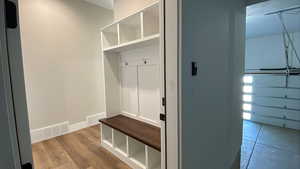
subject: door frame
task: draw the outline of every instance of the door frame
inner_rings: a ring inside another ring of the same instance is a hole
[[[2,69],[2,76],[5,83],[4,92],[4,97],[7,104],[6,110],[8,119],[10,136],[11,138],[11,144],[13,152],[13,158],[15,169],[23,168],[25,166],[30,169],[33,163],[31,146],[30,131],[29,126],[27,105],[26,101],[25,84],[23,68],[23,63],[21,43],[20,35],[19,20],[19,15],[18,0],[2,0],[0,5],[1,11],[1,30],[0,34],[3,35],[1,41],[5,42],[1,44],[3,48],[3,52],[4,57],[1,57]],[[9,24],[11,20],[15,24]]]
[[[14,131],[15,135],[14,142],[15,140],[14,148],[17,152],[15,155],[17,163],[26,164],[33,164],[31,145],[30,133],[26,100],[25,85],[23,67],[23,62],[21,48],[20,30],[19,23],[17,28],[11,29],[6,29],[5,35],[7,38],[7,52],[8,54],[7,59],[11,62],[7,62],[8,66],[7,68],[10,72],[6,80],[9,80],[10,84],[10,95],[11,107],[15,111],[11,113],[13,119],[9,119],[9,122],[13,123],[10,128]],[[163,57],[161,57],[162,63],[161,68],[163,71],[162,79],[163,79],[161,91],[162,97],[166,97],[166,85],[165,81],[166,73],[166,60],[164,47],[165,43],[165,18],[164,16],[160,22],[160,29],[162,33],[161,38],[161,53]],[[161,121],[162,127],[162,142],[162,166],[172,165],[172,161],[166,162],[169,146],[165,146],[169,142],[173,142],[173,139],[167,139],[168,135],[166,131],[171,127],[174,131],[174,128],[168,124],[172,122]],[[165,13],[165,0],[161,0],[160,7],[160,13],[163,17]],[[4,0],[2,1],[10,1],[15,4],[18,11],[18,0]],[[161,114],[166,114],[167,106],[162,106]],[[19,169],[19,166],[14,168]],[[173,144],[174,146],[177,142]],[[17,15],[19,17],[18,12]]]
[[[180,32],[180,24],[181,0],[164,0],[164,24],[165,24],[163,37],[165,42],[164,46],[165,68],[165,80],[166,116],[166,161],[165,159],[167,168],[172,169],[181,169],[181,160],[180,155],[181,145],[180,141],[181,135],[181,127],[180,123],[181,119],[180,112],[181,108],[180,107],[180,78],[180,49],[180,41],[181,37]]]
[[[164,50],[160,51],[164,55],[163,59],[164,81],[164,87],[162,96],[164,96],[166,100],[166,105],[163,111],[166,115],[166,123],[162,122],[166,131],[162,133],[165,137],[166,145],[161,146],[165,149],[166,156],[162,157],[166,164],[167,168],[177,169],[181,168],[181,127],[180,120],[181,116],[180,99],[180,69],[181,64],[179,59],[180,55],[180,41],[181,37],[180,32],[181,18],[180,20],[181,4],[181,0],[161,0],[162,11],[160,11],[163,15],[163,19],[161,27],[162,33],[161,37],[163,42],[162,46]],[[7,107],[3,108],[7,115],[9,123],[9,128],[11,135],[13,153],[14,153],[15,168],[20,169],[20,160],[23,165],[27,162],[32,163],[32,156],[30,134],[26,101],[24,78],[20,36],[20,32],[19,28],[6,30],[2,21],[4,21],[4,2],[8,0],[2,0],[0,7],[0,34],[6,35],[0,37],[1,42],[3,41],[6,43],[1,43],[1,48],[6,49],[0,51],[4,57],[0,57],[1,61],[2,72],[0,72],[4,79],[6,88],[5,89],[4,97],[7,103]],[[259,1],[265,1],[263,0],[248,0],[250,4]],[[9,0],[15,3],[18,10],[18,0]],[[22,141],[18,143],[17,138]]]
[[[4,84],[1,84],[0,93],[1,102],[3,101],[5,106],[0,106],[0,111],[3,112],[7,119],[8,125],[9,138],[8,138],[11,144],[10,145],[11,150],[12,150],[11,154],[7,154],[12,156],[13,165],[15,169],[21,169],[21,163],[19,151],[19,147],[18,143],[16,127],[14,109],[12,96],[11,85],[9,66],[9,61],[7,45],[6,25],[5,20],[5,1],[1,1],[0,4],[0,59],[0,81]]]

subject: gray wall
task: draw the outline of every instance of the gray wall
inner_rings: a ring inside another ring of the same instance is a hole
[[[243,0],[230,0],[226,1],[212,0],[194,0],[186,1],[182,0],[181,27],[182,40],[181,63],[181,95],[182,105],[181,109],[182,131],[182,169],[189,169],[201,168],[206,169],[229,169],[240,149],[242,133],[241,104],[241,100],[242,93],[241,89],[244,66],[245,22],[245,5]],[[198,76],[191,76],[191,62],[194,61],[198,63]]]

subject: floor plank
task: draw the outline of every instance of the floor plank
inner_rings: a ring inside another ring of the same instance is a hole
[[[46,150],[50,160],[53,168],[58,167],[65,164],[65,163],[69,163],[72,162],[72,161],[69,156],[64,150],[62,146],[60,145],[56,139],[51,139],[42,143],[45,149]]]
[[[42,141],[41,143],[39,143],[35,144],[32,148],[33,155],[33,159],[35,163],[35,166],[40,166],[37,168],[49,169],[54,168],[53,164],[51,160],[47,151],[43,145]]]
[[[123,162],[117,158],[111,153],[105,149],[100,146],[100,130],[98,125],[84,129],[62,136],[51,139],[38,143],[32,145],[33,156],[35,169],[130,169],[130,167]]]

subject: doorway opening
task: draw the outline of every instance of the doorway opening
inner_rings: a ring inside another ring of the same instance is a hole
[[[246,28],[246,42],[245,71],[243,91],[243,116],[244,120],[243,127],[243,140],[241,158],[241,169],[261,169],[265,168],[280,169],[297,169],[300,165],[300,64],[300,2],[291,0],[285,1],[270,0],[265,2],[253,5],[247,8]]]
[[[163,118],[165,113],[162,98],[164,98],[164,63],[161,32],[163,30],[161,1],[152,0],[134,0],[129,2],[122,0],[109,0],[105,1],[97,0],[32,0],[32,1],[19,1],[20,25],[26,93],[32,145],[33,161],[35,169],[57,168],[116,169],[163,169],[165,152],[164,147],[164,122]]]

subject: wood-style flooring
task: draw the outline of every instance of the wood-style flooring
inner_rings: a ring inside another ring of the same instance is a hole
[[[108,151],[100,146],[100,132],[99,125],[97,125],[84,129],[62,136],[61,136],[41,142],[32,145],[32,149],[35,169],[131,169],[131,168]]]

